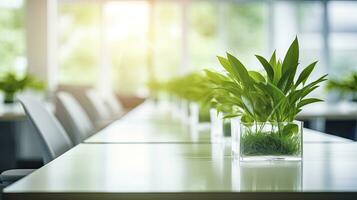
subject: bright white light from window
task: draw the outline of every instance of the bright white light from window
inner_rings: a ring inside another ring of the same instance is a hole
[[[1,0],[0,3],[0,8],[11,8],[15,9],[16,8],[20,8],[23,4],[24,1],[22,0]]]
[[[356,25],[357,17],[357,3],[355,2],[345,2],[347,1],[339,2],[335,2],[333,1],[329,3],[330,19],[329,19],[331,23],[333,31],[341,31],[356,30],[357,28],[357,23]]]
[[[108,2],[105,6],[105,16],[107,20],[106,24],[108,31],[107,35],[109,40],[121,40],[126,38],[131,35],[141,34],[147,31],[148,23],[148,19],[149,11],[148,2]]]

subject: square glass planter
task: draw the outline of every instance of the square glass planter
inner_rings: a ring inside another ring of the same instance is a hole
[[[303,126],[302,122],[296,121],[292,122],[281,122],[277,123],[265,122],[257,122],[249,123],[239,122],[239,131],[234,131],[239,134],[237,138],[235,138],[237,143],[235,148],[239,147],[239,159],[242,161],[273,160],[290,160],[295,161],[302,160],[303,140],[303,136],[302,132],[303,130]],[[234,128],[238,128],[235,125]]]
[[[224,138],[226,137],[226,138],[231,136],[231,120],[229,119],[224,119],[223,116],[225,116],[221,113],[217,113],[217,110],[213,108],[210,109],[210,113],[211,129],[210,127],[211,133],[211,139],[215,141],[220,141]]]
[[[186,123],[188,122],[189,114],[189,103],[186,99],[180,98],[179,97],[178,112],[178,118],[182,123]]]
[[[211,136],[210,134],[211,140],[211,141],[215,142],[220,140],[223,134],[223,132],[222,134],[223,129],[221,121],[222,117],[222,113],[217,113],[217,111],[215,108],[211,108],[210,111],[210,122],[211,120],[210,126],[210,130]]]
[[[194,102],[190,102],[189,105],[189,119],[190,123],[192,126],[196,126],[199,124],[205,123],[209,123],[210,121],[210,111],[207,109],[202,109],[202,108],[198,103]]]
[[[221,121],[223,128],[223,137],[231,137],[231,120],[229,119],[222,119],[222,123]]]

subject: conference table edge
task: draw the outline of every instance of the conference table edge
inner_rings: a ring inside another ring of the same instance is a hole
[[[339,192],[183,192],[177,193],[173,192],[131,193],[98,193],[94,192],[90,193],[79,192],[73,193],[63,193],[59,192],[47,193],[34,192],[30,193],[4,193],[4,200],[10,200],[25,199],[30,200],[34,199],[39,200],[45,200],[49,199],[53,200],[62,199],[89,200],[95,199],[110,200],[119,199],[142,200],[168,200],[166,199],[175,200],[188,199],[197,200],[202,199],[207,200],[220,199],[231,200],[229,199],[236,200],[237,198],[248,199],[267,199],[267,198],[276,200],[297,199],[313,200],[320,199],[332,200],[337,199],[351,200],[357,198],[357,192],[344,192]]]

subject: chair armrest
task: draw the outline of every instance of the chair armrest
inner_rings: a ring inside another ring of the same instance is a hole
[[[7,185],[17,181],[18,180],[26,176],[36,170],[34,169],[11,169],[13,170],[8,170],[1,173],[0,178],[1,182]]]

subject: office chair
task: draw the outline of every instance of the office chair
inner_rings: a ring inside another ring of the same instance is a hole
[[[99,129],[104,127],[111,123],[113,120],[109,109],[105,104],[104,98],[96,91],[94,89],[90,89],[86,91],[86,97],[88,100],[88,107],[92,107],[94,112],[92,113],[93,117],[92,117],[97,128],[99,128]]]
[[[109,110],[111,115],[111,118],[115,120],[122,116],[124,113],[123,105],[121,103],[117,98],[115,94],[113,92],[109,92],[111,93],[106,94],[104,99],[103,100],[105,104]]]
[[[29,119],[33,124],[40,139],[43,159],[45,164],[56,158],[64,153],[74,146],[73,145],[70,139],[65,131],[54,115],[46,109],[42,103],[35,99],[28,97],[21,97],[18,99],[25,111],[25,112]],[[7,185],[16,181],[34,171],[33,169],[11,169],[3,172],[0,176],[0,178],[3,184]]]
[[[94,127],[87,114],[83,109],[77,100],[70,94],[66,92],[58,92],[56,96],[56,115],[59,120],[65,129],[74,144],[78,144],[88,137],[92,135],[95,131]]]

